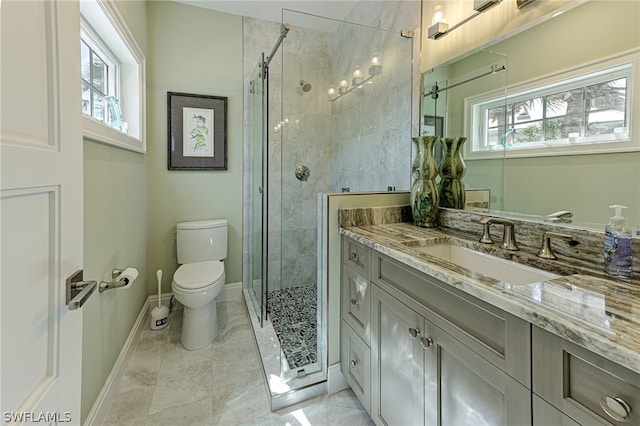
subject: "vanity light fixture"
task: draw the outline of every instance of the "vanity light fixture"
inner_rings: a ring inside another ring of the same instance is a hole
[[[493,5],[499,2],[501,0],[474,0],[474,10],[478,12],[481,12]]]
[[[435,24],[428,28],[428,38],[430,39],[434,39],[434,40],[447,33],[448,29],[448,24],[447,24],[443,22],[436,22]]]
[[[339,98],[351,92],[360,92],[365,83],[372,83],[371,80],[382,73],[382,64],[380,55],[376,54],[372,57],[368,72],[369,76],[366,76],[362,73],[360,65],[356,67],[352,74],[351,83],[350,88],[348,79],[343,79],[339,82],[337,91],[333,87],[329,88],[327,96],[329,101],[333,102]]]
[[[451,27],[446,23],[440,20],[441,14],[439,10],[434,17],[435,22],[427,31],[427,37],[434,40],[437,39],[443,35],[448,33],[479,15],[480,14],[490,7],[500,2],[502,0],[474,0],[473,9],[474,9],[474,13],[452,26]],[[534,0],[522,0],[525,1],[536,1]]]
[[[537,0],[517,0],[516,3],[516,7],[519,9],[524,7],[536,1]]]

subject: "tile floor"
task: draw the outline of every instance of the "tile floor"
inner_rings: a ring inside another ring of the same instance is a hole
[[[180,343],[182,309],[176,309],[170,315],[170,325],[163,330],[152,331],[146,327],[140,332],[133,352],[119,380],[115,383],[116,393],[103,425],[306,425],[373,425],[372,421],[352,392],[347,390],[332,395],[318,398],[272,413],[269,407],[268,393],[244,300],[218,302],[219,335],[212,344],[201,350],[187,352]]]
[[[290,369],[297,369],[318,361],[317,356],[317,284],[313,284],[269,291],[267,293],[267,311],[273,327],[277,335]]]

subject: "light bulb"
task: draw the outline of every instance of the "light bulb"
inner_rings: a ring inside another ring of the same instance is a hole
[[[368,70],[371,77],[381,74],[382,69],[381,60],[379,56],[378,55],[374,55],[371,61],[371,65]]]
[[[359,67],[355,69],[353,73],[352,84],[354,86],[358,86],[362,84],[363,82],[363,78],[362,73]]]
[[[339,93],[341,94],[345,94],[347,91],[348,84],[347,80],[341,80],[339,84]]]

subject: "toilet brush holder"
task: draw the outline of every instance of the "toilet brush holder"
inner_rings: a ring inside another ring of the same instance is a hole
[[[161,300],[161,291],[162,271],[160,268],[157,272],[158,290],[158,305],[154,307],[151,313],[151,321],[150,326],[151,330],[159,330],[166,327],[168,324],[168,318],[169,310],[167,306],[162,305]]]

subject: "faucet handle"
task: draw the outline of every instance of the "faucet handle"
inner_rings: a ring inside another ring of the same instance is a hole
[[[471,222],[478,223],[483,225],[483,234],[479,241],[480,243],[487,244],[493,244],[494,242],[490,235],[490,226],[492,222],[492,217],[485,217],[481,219],[472,219]]]
[[[568,241],[569,245],[574,246],[580,243],[573,239],[571,235],[548,231],[543,233],[542,243],[542,247],[538,253],[538,257],[551,260],[556,260],[557,256],[553,252],[551,248],[551,239],[557,239],[561,240]]]
[[[502,241],[501,248],[512,251],[518,251],[519,249],[516,242],[514,224],[511,222],[504,222],[503,225],[503,237]]]

